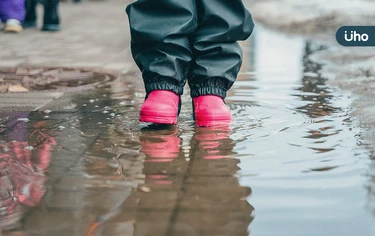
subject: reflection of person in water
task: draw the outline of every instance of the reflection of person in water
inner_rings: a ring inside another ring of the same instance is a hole
[[[161,175],[146,175],[146,184],[157,185],[166,185],[168,177],[172,179],[177,174],[184,174],[184,180],[181,187],[171,185],[170,190],[162,193],[152,191],[147,194],[139,194],[139,202],[147,202],[154,201],[162,203],[172,195],[173,191],[180,191],[175,195],[179,196],[174,206],[167,234],[172,235],[248,235],[248,227],[252,219],[251,215],[253,208],[245,199],[251,192],[250,188],[240,186],[235,175],[239,169],[237,159],[232,158],[234,143],[229,137],[230,131],[228,127],[210,127],[206,128],[197,128],[190,142],[189,159],[187,163],[185,156],[181,154],[181,138],[177,136],[177,130],[173,133],[170,128],[169,133],[165,130],[143,132],[139,139],[142,147],[141,151],[146,155],[145,168],[146,173],[153,169],[162,173]],[[151,222],[140,220],[135,217],[135,232],[141,236],[148,235],[155,230]],[[169,204],[165,203],[167,209]],[[186,170],[181,173],[181,169]],[[164,197],[164,201],[159,198]]]
[[[253,209],[246,199],[250,192],[250,187],[241,187],[235,175],[239,169],[237,159],[232,158],[234,143],[229,137],[231,131],[226,127],[197,128],[190,142],[190,147],[182,147],[183,141],[176,126],[152,126],[143,129],[139,137],[141,147],[140,150],[145,156],[142,173],[145,178],[143,183],[147,188],[132,192],[130,196],[115,210],[109,210],[90,225],[86,235],[124,235],[143,236],[166,235],[247,235]]]
[[[144,165],[144,172],[146,176],[146,180],[150,183],[159,184],[173,184],[173,180],[172,180],[164,173],[176,173],[175,170],[170,170],[168,166],[182,166],[186,163],[185,159],[181,150],[182,139],[178,135],[178,130],[176,126],[152,125],[143,131],[139,138],[141,146],[141,151],[146,155],[146,159]]]
[[[331,106],[330,103],[330,99],[334,96],[331,95],[328,87],[326,84],[326,78],[320,77],[320,72],[322,65],[312,61],[310,55],[315,51],[324,49],[323,47],[317,48],[318,46],[309,41],[307,41],[304,50],[303,60],[304,72],[305,74],[302,79],[302,87],[297,90],[302,90],[301,100],[311,102],[297,109],[307,114],[309,117],[316,118],[330,115],[338,109]]]
[[[184,195],[179,207],[182,208],[176,216],[176,220],[177,224],[172,229],[173,235],[183,235],[179,228],[179,224],[183,224],[191,226],[197,235],[248,235],[248,227],[252,220],[251,214],[253,209],[246,199],[252,189],[240,185],[235,175],[239,169],[238,165],[239,160],[231,157],[233,154],[234,143],[230,137],[230,131],[228,127],[212,127],[208,128],[197,128],[190,142],[190,155],[192,164],[183,188]]]
[[[25,112],[23,113],[14,113],[9,115],[6,124],[6,129],[5,134],[0,135],[0,183],[1,187],[0,192],[0,232],[6,230],[17,228],[20,220],[24,214],[27,207],[34,207],[38,205],[45,192],[44,185],[46,178],[43,171],[48,167],[50,160],[50,151],[55,142],[51,136],[43,121],[30,121],[31,133],[27,132],[29,128],[26,120],[30,113]]]

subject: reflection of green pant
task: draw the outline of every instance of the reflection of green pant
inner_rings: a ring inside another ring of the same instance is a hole
[[[241,49],[236,41],[248,39],[254,26],[250,13],[246,9],[241,0],[139,0],[126,7],[129,18],[132,38],[131,45],[133,57],[142,72],[147,94],[154,90],[169,90],[182,95],[184,85],[187,79],[191,89],[192,97],[208,94],[218,95],[224,98],[227,90],[231,87],[235,80],[241,65]]]

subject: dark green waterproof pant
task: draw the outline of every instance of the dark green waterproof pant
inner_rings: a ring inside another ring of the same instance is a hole
[[[127,6],[131,32],[131,46],[133,58],[142,72],[147,95],[152,90],[170,90],[177,94],[182,94],[184,85],[188,80],[192,97],[210,94],[225,98],[226,94],[235,81],[242,62],[242,51],[237,41],[247,39],[250,35],[254,26],[251,16],[241,0],[139,0]]]

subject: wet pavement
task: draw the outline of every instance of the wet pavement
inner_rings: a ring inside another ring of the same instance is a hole
[[[311,53],[325,48],[302,38],[279,34],[258,27],[252,39],[242,45],[244,50],[244,64],[237,82],[228,94],[227,103],[232,111],[234,120],[231,127],[196,128],[194,124],[190,98],[186,89],[178,126],[154,126],[138,123],[138,111],[144,97],[139,74],[127,74],[121,79],[96,89],[67,93],[37,111],[9,112],[1,114],[0,137],[0,175],[1,189],[0,228],[3,235],[135,235],[139,236],[178,235],[307,235],[359,235],[368,236],[375,235],[374,180],[374,167],[359,140],[360,132],[353,124],[353,118],[349,116],[351,99],[350,95],[329,86],[319,73],[321,66],[310,61],[308,57]]]
[[[0,31],[0,67],[32,66],[69,67],[78,67],[103,68],[117,70],[121,71],[129,69],[133,64],[130,51],[130,37],[127,16],[125,12],[125,8],[132,0],[106,0],[104,1],[83,1],[79,4],[70,3],[63,3],[59,5],[62,31],[56,32],[42,32],[37,28],[26,29],[20,34],[6,34]],[[43,16],[43,7],[39,3],[38,15]],[[38,20],[38,25],[42,26],[42,16]]]
[[[99,85],[109,82],[115,79],[117,75],[106,74],[102,71],[98,73],[98,68],[95,72],[93,69],[87,70],[72,68],[60,68],[62,67],[55,68],[33,67],[11,67],[9,68],[0,68],[0,93],[22,93],[32,91],[61,91],[80,91],[86,89],[93,89]]]

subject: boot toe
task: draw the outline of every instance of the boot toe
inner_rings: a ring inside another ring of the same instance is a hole
[[[171,109],[171,106],[170,106],[163,104],[164,105],[159,104],[158,107],[150,106],[142,106],[141,110],[140,111],[140,116],[139,121],[144,122],[146,122],[158,124],[176,124],[177,122],[177,108]]]
[[[145,101],[142,106],[140,110],[140,116],[139,121],[152,123],[159,124],[177,124],[178,106],[179,97],[176,95],[172,95],[172,99],[168,101],[168,96],[169,94],[161,93],[153,98],[154,94]]]
[[[231,112],[222,99],[215,96],[203,96],[194,99],[194,109],[195,121],[197,126],[204,127],[220,125],[230,125],[232,118]]]
[[[222,108],[210,109],[200,110],[195,113],[196,124],[199,126],[203,126],[222,125],[229,125],[231,122],[232,118],[231,113],[229,109],[225,107],[226,108]]]

